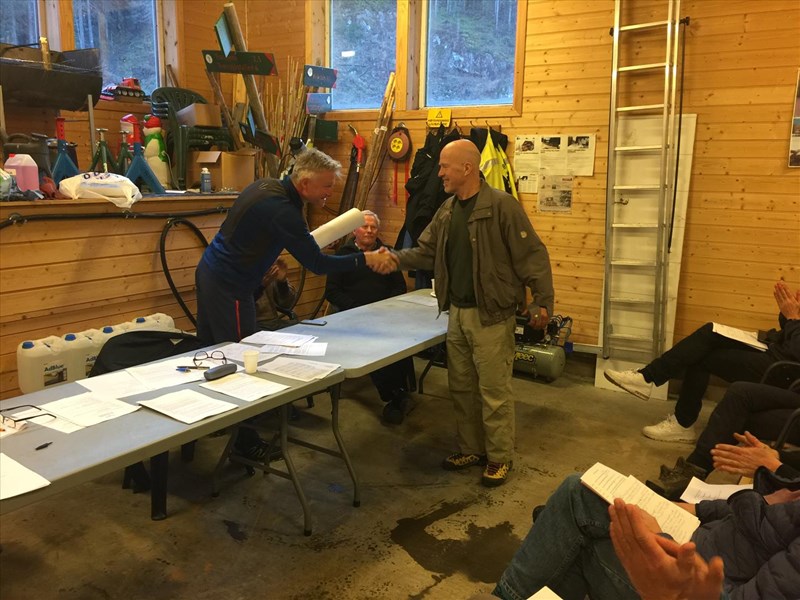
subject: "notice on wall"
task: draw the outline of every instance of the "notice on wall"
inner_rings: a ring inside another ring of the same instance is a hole
[[[797,84],[795,96],[795,104],[790,136],[790,147],[788,167],[800,167],[800,68],[798,72]]]
[[[550,212],[571,213],[572,209],[572,197],[573,183],[574,179],[572,175],[553,175],[548,173],[542,172],[540,178],[538,205],[540,212]]]
[[[556,134],[552,135],[525,135],[517,136],[515,141],[514,170],[516,174],[518,190],[522,193],[537,193],[541,183],[540,177],[547,173],[553,175],[590,176],[594,175],[594,165],[596,136],[592,134]]]
[[[514,164],[514,171],[517,177],[517,188],[519,193],[538,193],[538,185],[539,167],[540,161],[539,157],[540,143],[537,136],[517,136],[515,141]]]

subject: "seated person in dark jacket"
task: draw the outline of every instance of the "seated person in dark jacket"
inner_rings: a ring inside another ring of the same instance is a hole
[[[388,275],[381,275],[366,267],[348,272],[329,274],[326,281],[325,297],[330,304],[332,310],[343,311],[402,294],[407,291],[405,280],[401,272],[394,272]],[[375,371],[370,375],[382,400],[387,403],[383,412],[384,421],[391,424],[398,424],[403,421],[408,405],[408,376],[413,373],[413,360],[409,357]],[[384,246],[378,236],[380,220],[373,211],[363,211],[365,223],[353,231],[354,238],[339,248],[336,255],[345,255],[376,250]]]
[[[713,468],[751,477],[756,466],[765,466],[774,471],[783,463],[800,467],[800,451],[771,451],[758,439],[773,440],[777,439],[792,413],[800,407],[800,390],[791,391],[763,384],[744,382],[738,382],[731,385],[712,413],[706,427],[699,437],[694,451],[686,458],[679,458],[673,468],[662,466],[659,480],[648,484],[668,498],[676,499],[684,490],[693,476],[703,480]],[[796,426],[789,433],[787,441],[796,445],[800,444],[800,426]],[[738,448],[731,445],[737,442],[745,444]]]
[[[604,372],[606,379],[639,398],[649,399],[653,387],[662,385],[675,378],[682,378],[682,384],[674,414],[654,425],[643,427],[642,434],[652,439],[675,442],[694,442],[697,437],[693,427],[702,407],[702,401],[711,374],[730,382],[742,381],[759,382],[766,371],[774,362],[785,360],[800,361],[800,290],[792,292],[782,280],[775,284],[773,294],[780,312],[779,317],[780,331],[771,330],[768,335],[768,349],[763,351],[714,332],[712,323],[707,323],[640,370],[617,371],[609,369]]]
[[[294,302],[296,294],[296,290],[288,280],[286,262],[279,257],[264,275],[261,284],[255,294],[257,324],[263,329],[273,331],[295,324],[298,320],[282,317],[282,313],[289,313]]]
[[[553,494],[505,571],[493,593],[507,600],[523,600],[546,586],[565,600],[625,600],[629,599],[756,600],[797,599],[800,579],[800,479],[786,480],[762,467],[756,473],[753,490],[739,491],[726,500],[702,501],[696,505],[680,504],[682,508],[698,517],[701,525],[691,534],[691,542],[680,545],[664,533],[652,516],[617,499],[612,507],[580,482],[580,475],[570,475]]]

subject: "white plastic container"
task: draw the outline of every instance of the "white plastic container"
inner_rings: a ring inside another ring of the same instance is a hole
[[[156,320],[158,324],[160,329],[171,331],[175,331],[175,326],[174,321],[172,317],[166,314],[162,313],[155,313],[149,316]]]
[[[68,380],[74,381],[86,378],[93,367],[97,354],[94,345],[91,339],[81,333],[77,334],[69,333],[63,336],[64,343],[63,348],[63,352],[67,366]]]
[[[64,355],[61,351],[61,339],[55,336],[39,340],[22,342],[17,349],[17,365],[19,386],[22,392],[27,394],[49,386],[67,382],[67,367]]]
[[[16,178],[17,185],[21,191],[34,190],[39,190],[39,173],[38,166],[35,161],[30,155],[24,154],[16,154],[10,156],[6,161],[4,165],[4,170],[12,175]]]
[[[98,352],[103,346],[107,340],[123,332],[124,331],[113,326],[105,326],[100,330],[91,330],[91,334],[90,336]]]

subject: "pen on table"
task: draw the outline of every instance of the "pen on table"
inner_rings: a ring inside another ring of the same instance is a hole
[[[210,367],[202,366],[198,366],[192,365],[190,366],[180,366],[176,367],[176,371],[183,372],[187,372],[190,370],[206,370]]]
[[[51,442],[46,442],[36,447],[35,450],[39,450],[44,449],[48,447],[53,443]]]

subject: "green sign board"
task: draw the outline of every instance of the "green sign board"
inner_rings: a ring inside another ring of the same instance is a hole
[[[209,72],[232,73],[254,75],[277,75],[274,56],[270,53],[248,52],[231,52],[226,56],[222,51],[208,50],[202,50],[203,56],[206,67]]]

